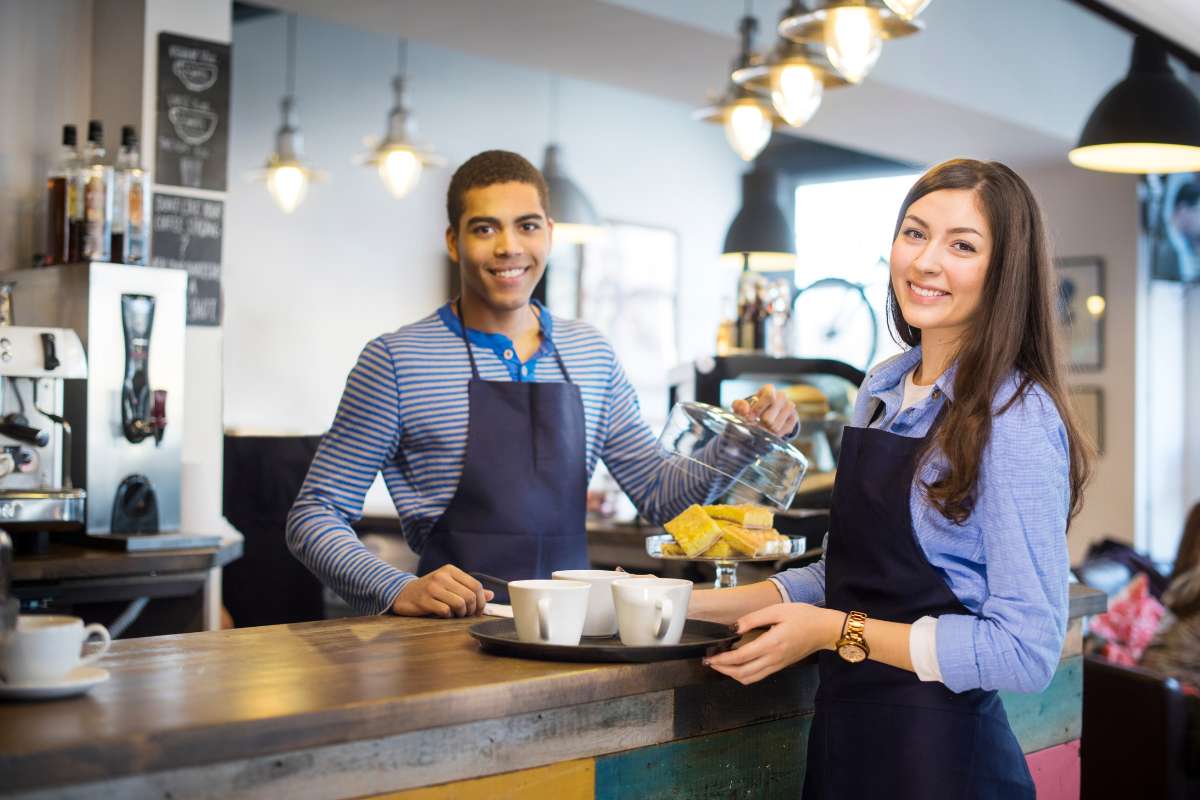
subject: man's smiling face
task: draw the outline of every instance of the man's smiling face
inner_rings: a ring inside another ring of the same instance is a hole
[[[544,273],[551,244],[552,222],[547,218],[536,188],[528,183],[512,181],[469,189],[464,194],[464,210],[456,231],[448,229],[446,238],[449,255],[459,265],[464,295],[469,294],[492,311],[501,313],[518,310],[528,304],[533,290]]]

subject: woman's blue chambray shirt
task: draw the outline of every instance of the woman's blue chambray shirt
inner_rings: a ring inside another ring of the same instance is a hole
[[[945,685],[956,693],[974,688],[1040,692],[1049,684],[1059,660],[1067,623],[1069,569],[1066,536],[1070,499],[1069,450],[1065,426],[1052,399],[1041,386],[1031,384],[1020,399],[993,419],[991,437],[983,455],[975,505],[970,517],[960,526],[944,517],[926,499],[920,484],[932,480],[946,460],[938,454],[926,462],[912,486],[910,501],[913,530],[925,556],[970,614],[942,615],[936,622],[937,662]],[[903,400],[904,376],[920,362],[919,346],[877,365],[868,375],[857,398],[850,425],[867,427],[879,399],[886,408],[875,425],[898,435],[921,437],[928,432],[944,402],[953,402],[955,366],[940,376],[930,397],[896,415]],[[791,601],[824,605],[825,558],[816,564],[779,573],[773,579]],[[1020,376],[1014,372],[1003,382],[992,404],[994,413],[1003,407],[1019,388]]]

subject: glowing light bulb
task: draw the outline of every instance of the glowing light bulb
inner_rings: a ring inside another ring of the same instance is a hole
[[[1085,301],[1085,306],[1087,310],[1093,317],[1098,319],[1104,314],[1106,307],[1106,302],[1104,297],[1099,295],[1089,295]]]
[[[278,207],[285,213],[291,214],[305,198],[308,182],[308,176],[303,168],[293,165],[283,165],[269,168],[267,178],[267,188]]]
[[[876,64],[882,49],[882,41],[877,10],[863,6],[844,6],[829,9],[825,24],[825,37],[826,53],[831,63],[847,81],[856,84],[861,82]]]
[[[772,102],[776,110],[791,127],[800,127],[810,120],[820,106],[823,95],[823,82],[812,67],[802,64],[788,64],[780,68],[771,69],[770,84]]]
[[[906,21],[910,21],[920,14],[929,4],[930,0],[884,0],[887,7],[897,15]]]
[[[389,151],[379,157],[378,164],[379,174],[391,194],[397,198],[401,198],[408,194],[418,183],[422,169],[422,164],[415,154],[411,150],[397,148]]]
[[[727,139],[732,147],[743,160],[748,161],[753,160],[763,149],[770,139],[772,128],[772,120],[765,110],[754,101],[737,103],[727,111],[724,127]]]

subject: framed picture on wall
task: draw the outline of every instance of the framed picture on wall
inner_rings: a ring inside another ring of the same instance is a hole
[[[1062,330],[1070,368],[1076,371],[1097,371],[1102,369],[1104,361],[1104,324],[1107,308],[1104,280],[1104,261],[1099,257],[1078,257],[1055,260],[1058,278],[1057,317]]]
[[[1099,454],[1103,454],[1105,448],[1104,439],[1104,413],[1103,388],[1095,386],[1071,386],[1069,389],[1070,401],[1074,410],[1078,416],[1084,435],[1088,436]]]

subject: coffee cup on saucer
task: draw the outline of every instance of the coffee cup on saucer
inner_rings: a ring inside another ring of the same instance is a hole
[[[574,646],[579,644],[587,615],[591,584],[572,580],[519,580],[508,583],[509,593],[518,639],[523,642]]]
[[[111,644],[110,634],[104,626],[94,623],[86,625],[77,617],[62,615],[19,615],[15,628],[0,648],[0,679],[9,686],[38,685],[61,681],[80,666],[90,664],[103,656]],[[83,645],[93,637],[99,637],[101,646],[86,656],[82,655]]]
[[[583,569],[584,570],[563,570],[552,572],[552,579],[578,581],[589,584],[590,588],[587,613],[582,635],[586,637],[613,637],[617,632],[617,624],[611,584],[617,580],[630,578],[629,573],[619,571]]]
[[[693,585],[691,581],[665,578],[641,577],[616,580],[611,584],[621,643],[627,646],[677,645],[681,640]]]

